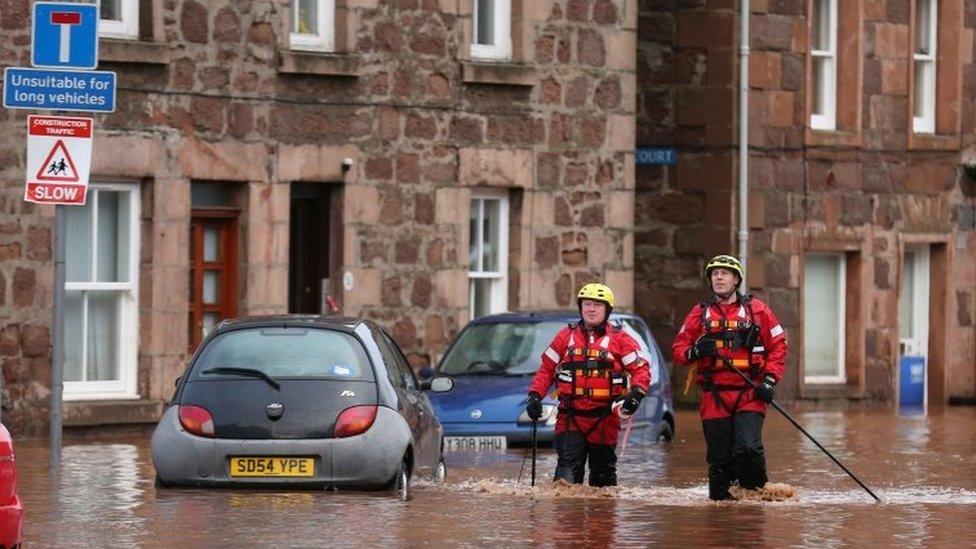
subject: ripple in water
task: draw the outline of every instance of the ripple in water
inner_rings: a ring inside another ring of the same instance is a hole
[[[634,487],[624,486],[597,488],[584,485],[544,482],[532,487],[524,483],[508,480],[481,479],[455,483],[435,484],[430,482],[416,483],[416,487],[436,491],[444,491],[493,495],[504,495],[540,499],[614,499],[626,501],[639,501],[647,504],[673,506],[732,505],[848,505],[855,504],[874,505],[874,500],[863,490],[848,490],[838,491],[796,488],[783,484],[776,484],[777,488],[790,487],[792,498],[784,492],[776,499],[764,498],[760,495],[747,497],[735,502],[713,502],[708,499],[708,490],[705,484],[686,487]],[[881,499],[881,504],[892,505],[912,505],[925,504],[966,505],[976,504],[976,492],[962,489],[923,487],[896,487],[874,491]]]

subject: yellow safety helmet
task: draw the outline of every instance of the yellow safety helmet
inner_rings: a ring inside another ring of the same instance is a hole
[[[731,255],[723,254],[714,257],[706,264],[704,272],[706,284],[710,286],[711,282],[710,277],[712,270],[716,268],[725,268],[738,274],[740,283],[744,276],[744,274],[742,266],[738,259]]]
[[[581,287],[577,295],[577,302],[580,307],[583,299],[587,299],[601,301],[607,304],[608,308],[608,314],[615,304],[614,294],[609,287],[601,283],[588,283]]]

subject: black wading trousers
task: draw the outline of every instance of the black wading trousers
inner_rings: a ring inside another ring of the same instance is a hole
[[[726,418],[703,420],[702,426],[707,445],[707,455],[710,499],[716,500],[731,499],[729,488],[736,480],[742,488],[751,489],[760,488],[766,484],[767,478],[762,436],[764,416],[757,412],[736,412],[732,417]]]
[[[589,461],[590,474],[589,479],[589,485],[596,487],[615,486],[617,482],[616,475],[616,462],[615,445],[607,445],[588,443],[582,433],[578,431],[567,430],[555,436],[554,444],[558,457],[554,480],[562,479],[569,483],[578,484],[583,483],[586,462]]]

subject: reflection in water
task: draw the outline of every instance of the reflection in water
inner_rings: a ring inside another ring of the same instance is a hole
[[[769,469],[773,482],[786,482],[798,488],[798,499],[781,502],[708,502],[704,450],[697,413],[679,412],[677,439],[668,445],[632,441],[618,463],[621,486],[611,490],[580,487],[552,487],[555,453],[540,447],[536,487],[529,487],[529,468],[523,447],[500,453],[459,453],[447,455],[448,483],[441,485],[415,478],[413,499],[403,504],[387,492],[356,492],[219,489],[156,489],[148,449],[148,437],[71,444],[65,448],[59,476],[48,473],[46,440],[17,441],[22,494],[26,511],[25,540],[29,546],[235,546],[240,545],[413,547],[419,545],[472,547],[509,545],[642,547],[652,544],[722,547],[743,545],[817,547],[858,546],[940,546],[972,544],[972,513],[976,500],[976,408],[952,408],[943,413],[903,417],[887,411],[797,414],[797,419],[883,499],[879,505],[778,414],[768,416],[765,437]]]

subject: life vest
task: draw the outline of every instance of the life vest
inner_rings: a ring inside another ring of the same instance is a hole
[[[703,333],[701,337],[714,340],[717,348],[727,350],[723,355],[731,357],[731,359],[712,358],[712,368],[730,366],[748,373],[751,378],[755,378],[762,369],[765,349],[760,339],[760,326],[756,323],[751,304],[751,296],[740,296],[740,305],[735,318],[712,318],[712,308],[708,302],[701,303],[701,322]]]
[[[611,335],[606,333],[595,340],[592,347],[585,339],[577,345],[577,333],[571,333],[568,344],[556,377],[557,392],[560,400],[586,399],[608,403],[621,396],[626,392],[626,380],[623,372],[616,369],[613,357],[609,350]],[[573,323],[570,328],[576,328]]]
[[[721,356],[711,357],[711,367],[700,371],[702,389],[712,393],[715,401],[731,415],[735,414],[749,386],[744,381],[733,385],[717,384],[712,381],[713,371],[728,366],[745,372],[750,379],[756,380],[762,371],[765,351],[760,338],[760,326],[756,323],[751,303],[751,297],[739,294],[740,305],[735,317],[731,319],[723,318],[713,319],[711,303],[703,302],[701,320],[703,331],[702,337],[715,340],[717,349],[727,349]],[[729,405],[719,394],[727,391],[737,392],[736,399]]]

